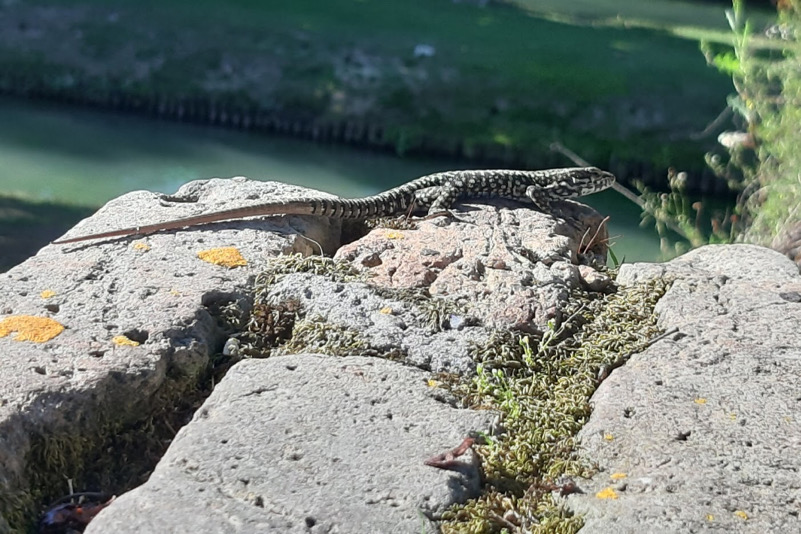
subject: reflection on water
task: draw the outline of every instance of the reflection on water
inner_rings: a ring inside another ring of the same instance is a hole
[[[40,104],[33,105],[19,100],[0,99],[0,193],[10,193],[38,200],[48,200],[87,206],[100,206],[111,198],[133,190],[144,189],[170,193],[189,180],[214,177],[246,176],[253,179],[282,181],[323,190],[346,197],[356,197],[374,193],[398,185],[414,177],[458,166],[443,161],[399,159],[391,156],[339,146],[323,146],[304,141],[150,120],[141,118]],[[611,217],[609,234],[614,236],[617,257],[631,261],[659,259],[658,239],[653,230],[639,228],[639,213],[636,207],[612,191],[588,197],[588,203]]]

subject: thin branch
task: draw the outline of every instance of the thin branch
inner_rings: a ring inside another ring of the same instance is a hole
[[[699,140],[712,134],[712,132],[720,127],[724,121],[732,115],[733,111],[730,107],[726,106],[718,116],[705,127],[703,131],[690,133],[688,137],[692,140]]]
[[[584,167],[591,166],[590,163],[585,160],[568,148],[563,145],[559,142],[553,142],[549,145],[551,150],[562,154],[567,157],[576,164]],[[623,195],[626,198],[636,204],[642,209],[646,209],[645,203],[633,192],[628,189],[617,182],[612,185],[612,189]]]
[[[653,211],[649,209],[645,203],[640,197],[630,190],[617,182],[612,185],[612,189],[619,193],[660,222],[666,225],[668,228],[688,241],[692,242],[689,236],[678,226],[673,222],[657,216]],[[551,150],[562,154],[569,158],[576,164],[582,166],[590,166],[590,164],[571,150],[558,142],[553,142],[549,145]]]

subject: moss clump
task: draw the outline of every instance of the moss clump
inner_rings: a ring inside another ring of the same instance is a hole
[[[426,288],[394,288],[371,286],[372,291],[377,295],[383,298],[405,302],[415,307],[418,311],[423,325],[432,333],[440,332],[449,328],[451,323],[456,320],[468,325],[478,324],[478,319],[471,315],[468,306],[452,299],[432,296]]]
[[[553,490],[571,491],[568,477],[592,475],[592,467],[577,457],[575,437],[590,415],[590,399],[605,371],[644,347],[658,332],[653,308],[669,284],[662,280],[654,280],[604,296],[579,295],[566,324],[556,330],[552,325],[539,339],[501,334],[489,346],[477,348],[476,358],[480,362],[476,376],[470,381],[451,380],[448,387],[463,398],[468,406],[498,409],[503,415],[502,425],[505,431],[476,449],[482,458],[486,479],[486,492],[479,498],[443,513],[442,533],[463,533],[487,534],[517,530],[535,533],[574,533],[581,528],[583,521],[554,501]]]
[[[254,286],[255,302],[262,302],[271,285],[286,275],[292,273],[311,273],[317,275],[326,276],[335,281],[346,282],[363,280],[364,276],[355,269],[348,263],[336,261],[330,258],[319,256],[304,256],[298,253],[289,255],[275,257],[268,262],[265,268],[257,277]]]
[[[365,226],[370,229],[379,228],[384,228],[394,230],[414,230],[418,228],[417,221],[407,216],[403,216],[399,217],[384,217],[373,219],[369,219],[364,222]]]
[[[314,316],[300,320],[296,325],[292,334],[292,338],[285,344],[274,350],[271,354],[278,355],[308,353],[320,353],[335,356],[372,356],[396,360],[401,359],[406,355],[403,351],[394,347],[376,347],[372,345],[357,331],[340,325],[330,323],[318,316]]]
[[[287,274],[301,272],[324,276],[332,280],[345,283],[366,280],[366,275],[358,272],[348,263],[317,256],[304,257],[298,254],[274,258],[256,279],[253,311],[244,331],[237,335],[238,341],[237,355],[249,357],[265,357],[282,354],[295,354],[305,352],[317,352],[334,355],[367,355],[395,359],[404,358],[405,352],[395,347],[374,347],[358,332],[341,325],[333,324],[318,316],[306,316],[306,312],[296,300],[273,303],[268,297],[270,286]],[[419,314],[419,320],[433,333],[447,328],[447,324],[455,320],[469,324],[477,322],[462,305],[451,300],[432,296],[424,289],[415,288],[403,289],[369,286],[371,291],[383,298],[405,302],[415,307]]]
[[[68,480],[75,492],[92,491],[119,495],[145,482],[180,427],[187,423],[193,413],[211,392],[211,382],[205,373],[195,376],[182,376],[168,380],[163,387],[146,405],[131,406],[122,411],[119,403],[112,403],[89,416],[77,418],[74,427],[49,434],[37,434],[32,436],[29,450],[25,459],[25,472],[13,492],[0,491],[0,515],[8,521],[11,532],[31,532],[45,506],[69,492]]]
[[[354,332],[348,332],[343,328],[325,323],[322,318],[304,319],[302,307],[296,299],[277,303],[268,300],[268,292],[274,283],[290,273],[310,273],[342,282],[359,280],[364,277],[350,265],[320,256],[304,256],[300,254],[274,257],[256,279],[254,287],[254,306],[244,331],[237,335],[238,341],[237,356],[254,357],[267,357],[271,355],[318,351],[333,354],[341,354],[366,347],[367,343]]]
[[[350,264],[319,256],[304,257],[298,254],[274,258],[257,278],[254,289],[255,299],[253,310],[245,331],[239,334],[238,356],[258,357],[315,352],[338,356],[357,355],[372,355],[395,359],[403,357],[402,351],[391,348],[374,347],[358,332],[340,325],[330,323],[320,316],[307,316],[298,301],[271,302],[268,298],[269,287],[288,273],[310,273],[343,283],[364,280],[365,276],[354,269]]]

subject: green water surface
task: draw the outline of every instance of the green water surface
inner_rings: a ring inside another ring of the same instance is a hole
[[[422,175],[461,166],[447,161],[401,159],[391,155],[338,146],[326,146],[302,140],[158,121],[123,115],[10,99],[0,99],[0,193],[37,201],[47,201],[96,208],[112,198],[133,190],[143,189],[172,193],[186,181],[214,177],[246,176],[258,180],[275,180],[320,189],[345,197],[356,197],[376,193]],[[610,229],[616,255],[629,261],[655,261],[660,259],[659,240],[652,228],[639,228],[638,208],[614,192],[607,191],[587,198],[586,202],[610,217]]]

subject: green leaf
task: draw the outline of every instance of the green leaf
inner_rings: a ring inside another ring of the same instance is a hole
[[[723,73],[731,75],[741,73],[742,71],[742,67],[740,61],[732,51],[715,55],[712,60],[715,67]]]

